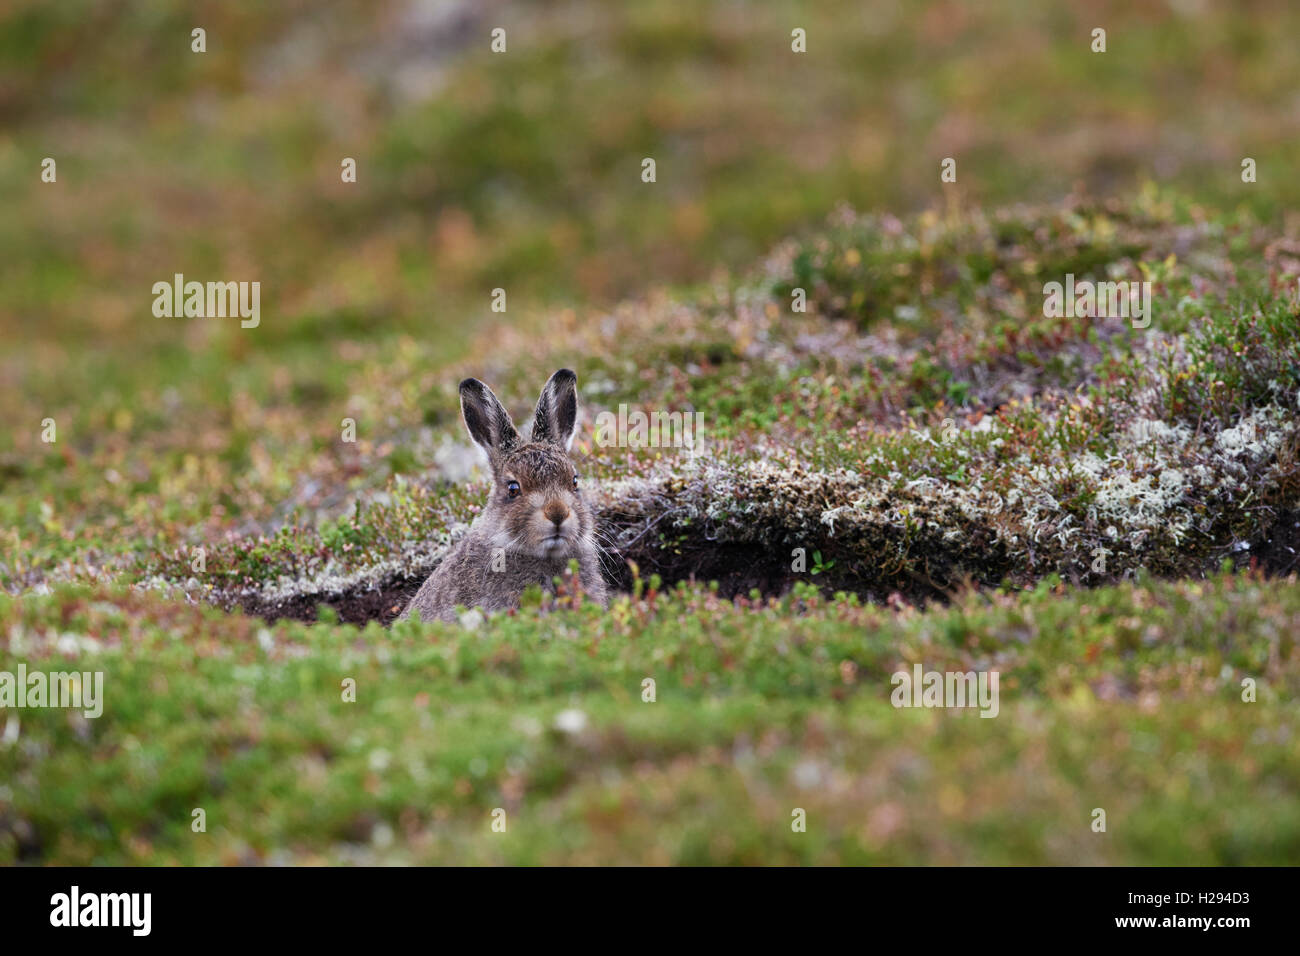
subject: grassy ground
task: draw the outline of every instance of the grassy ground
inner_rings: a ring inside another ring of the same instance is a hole
[[[1300,595],[1294,585],[1228,577],[1200,583],[1123,586],[1080,593],[1045,584],[1031,592],[970,597],[943,611],[900,614],[800,588],[781,601],[727,602],[699,587],[619,599],[608,614],[590,608],[491,620],[475,631],[445,626],[276,625],[180,605],[161,611],[136,593],[59,590],[57,604],[0,603],[30,667],[103,669],[109,705],[96,721],[49,710],[24,713],[20,744],[4,752],[6,859],[71,863],[403,862],[550,863],[1289,863],[1300,849],[1295,696],[1300,687],[1295,641]],[[888,701],[889,674],[917,662],[941,671],[995,668],[1001,673],[1000,714],[894,709]],[[1256,702],[1241,701],[1245,677],[1259,681]],[[807,812],[807,833],[791,832],[792,811]],[[1106,833],[1090,829],[1096,807],[1107,811]],[[195,808],[206,812],[206,833],[190,830]],[[496,809],[505,810],[505,832],[491,829]],[[355,703],[343,699],[347,679],[355,681]]]
[[[35,709],[0,712],[0,862],[1288,863],[1300,848],[1296,625],[1300,617],[1300,223],[1297,218],[1294,5],[962,4],[863,8],[856,4],[407,4],[131,6],[21,3],[0,22],[0,384],[0,667],[104,672],[104,716]],[[386,624],[474,514],[486,487],[457,415],[455,383],[469,373],[488,381],[521,417],[546,375],[574,367],[587,422],[575,449],[600,512],[611,577],[625,593],[605,615],[565,597],[471,627]],[[174,275],[263,283],[263,324],[152,317],[152,284]],[[913,666],[1000,672],[1000,715],[891,707],[891,674]],[[1065,276],[1151,282],[1152,323],[1044,316],[1042,286]],[[598,446],[591,423],[621,405],[701,414],[708,453]],[[488,31],[507,28],[508,54],[489,53]],[[358,183],[337,180],[342,156],[358,159]],[[208,29],[208,54],[188,51],[194,25]],[[958,183],[939,183],[944,156],[958,157]],[[58,183],[39,182],[42,157],[57,157]],[[792,28],[808,30],[808,54],[790,53]],[[642,157],[657,158],[658,182],[640,182]],[[1088,49],[1096,25],[1108,29],[1107,53]],[[495,287],[508,290],[505,316],[488,308]],[[1241,182],[1243,156],[1257,160],[1258,182]]]

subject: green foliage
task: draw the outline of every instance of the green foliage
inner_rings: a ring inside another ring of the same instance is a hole
[[[1300,782],[1293,741],[1300,667],[1294,636],[1300,605],[1295,585],[1228,576],[1205,582],[1071,591],[1051,581],[1020,595],[967,597],[949,609],[902,616],[800,583],[785,599],[724,602],[704,588],[683,586],[598,608],[491,618],[477,629],[403,623],[388,631],[332,623],[263,625],[258,620],[159,602],[131,592],[60,588],[47,597],[0,598],[0,622],[24,644],[0,652],[0,670],[27,667],[104,672],[104,715],[91,721],[60,709],[22,711],[19,745],[0,749],[0,861],[71,864],[291,862],[632,863],[1284,863],[1300,849],[1300,817],[1289,795]],[[999,670],[1000,716],[985,721],[975,711],[894,709],[890,676],[914,662],[939,670]],[[1100,802],[1117,823],[1103,840],[1089,831],[1089,813]],[[568,708],[587,715],[583,729],[563,729],[556,717]],[[790,834],[789,810],[808,809],[809,833]],[[507,833],[491,832],[490,812],[507,809]],[[190,832],[194,807],[206,809],[208,832]],[[1244,677],[1258,680],[1258,702],[1240,699]],[[645,677],[657,682],[655,703],[640,699]],[[344,701],[344,679],[356,680],[356,703]]]

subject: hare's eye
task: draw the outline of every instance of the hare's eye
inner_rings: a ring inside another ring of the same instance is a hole
[[[573,489],[576,491],[579,487],[579,477],[576,473],[573,477]]]
[[[510,498],[516,498],[520,493],[520,484],[516,481],[512,480],[507,482],[507,491]]]

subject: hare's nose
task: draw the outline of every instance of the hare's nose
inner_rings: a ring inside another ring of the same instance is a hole
[[[570,513],[569,509],[559,502],[551,502],[546,507],[544,511],[545,516],[556,525],[557,528],[569,517]]]

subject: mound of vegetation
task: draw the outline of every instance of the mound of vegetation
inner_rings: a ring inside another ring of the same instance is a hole
[[[367,367],[353,408],[372,432],[358,443],[322,443],[310,466],[284,478],[282,503],[54,564],[8,570],[34,586],[0,598],[0,668],[104,675],[106,706],[95,718],[73,708],[9,711],[0,727],[0,863],[159,863],[1283,863],[1300,848],[1294,696],[1300,687],[1296,396],[1300,386],[1296,258],[1288,241],[1150,192],[1129,206],[1082,203],[901,221],[842,212],[823,230],[783,245],[748,276],[686,294],[633,301],[579,323],[571,312],[491,330],[462,367],[415,369],[418,355]],[[570,590],[530,595],[520,613],[444,624],[387,623],[472,517],[486,488],[455,411],[454,381],[471,371],[492,382],[521,419],[539,381],[575,353],[588,423],[576,448],[600,513],[610,573],[623,590],[604,613]],[[1046,315],[1035,296],[1060,276],[1152,282],[1151,322]],[[997,714],[893,707],[894,675],[916,669],[1000,676]],[[601,444],[594,422],[621,408],[677,413],[703,423],[703,447]],[[202,495],[211,461],[187,457],[167,490],[181,497]],[[919,279],[915,294],[867,292],[881,273]],[[254,487],[267,494],[279,466],[253,445]],[[383,418],[366,417],[370,395],[396,395]],[[66,545],[58,512],[49,511],[44,534]],[[140,510],[126,521],[160,527]]]
[[[1059,207],[898,220],[839,212],[825,231],[784,245],[758,270],[720,293],[628,303],[578,333],[559,316],[550,329],[494,330],[484,367],[466,365],[510,396],[528,396],[549,367],[587,353],[602,357],[577,362],[587,425],[578,444],[600,510],[610,577],[628,589],[634,570],[666,580],[718,581],[724,594],[780,593],[810,578],[869,597],[939,598],[966,584],[1030,586],[1048,575],[1095,586],[1146,571],[1162,577],[1204,577],[1228,561],[1282,574],[1295,570],[1300,502],[1300,314],[1294,292],[1300,265],[1277,240],[1150,193],[1130,209],[1070,201]],[[196,541],[132,567],[131,576],[251,612],[311,620],[322,602],[353,622],[388,621],[470,521],[485,490],[447,386],[432,397],[434,418],[383,441],[408,444],[406,474],[356,494],[314,525],[288,522],[267,531]],[[1068,275],[1083,281],[1150,282],[1151,305],[1145,329],[1129,318],[1045,315],[1043,285]],[[701,423],[700,446],[667,448],[668,433],[632,446],[602,445],[594,421],[629,409]],[[198,547],[205,549],[204,573],[193,570]],[[538,351],[536,337],[559,344]]]

